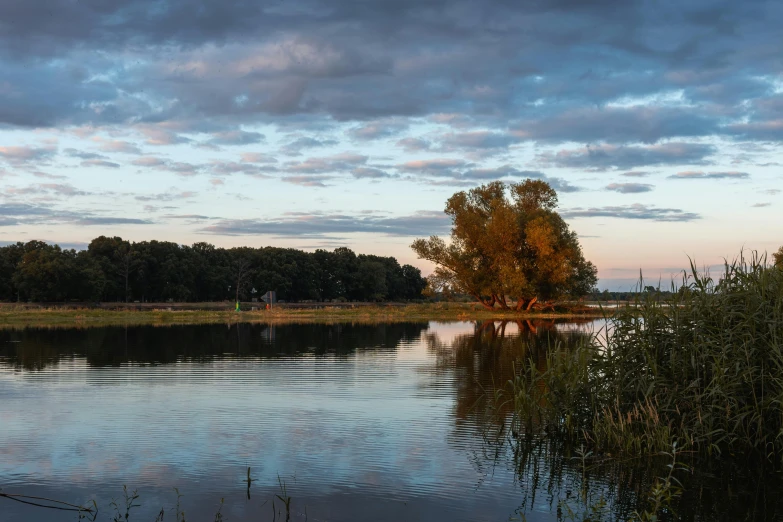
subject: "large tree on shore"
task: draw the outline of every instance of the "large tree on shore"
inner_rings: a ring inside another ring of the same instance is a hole
[[[590,292],[597,282],[596,267],[584,258],[577,236],[556,211],[557,193],[545,181],[529,179],[519,183],[492,182],[467,191],[454,194],[447,202],[445,212],[453,219],[449,243],[436,236],[414,241],[412,247],[419,257],[435,263],[436,268],[429,281],[432,286],[446,286],[472,296],[487,308],[509,308],[509,299],[515,300],[517,310],[550,305],[553,300],[567,296],[581,296]]]
[[[782,269],[783,269],[783,246],[782,246],[778,249],[779,250],[771,255],[773,255],[774,265]]]

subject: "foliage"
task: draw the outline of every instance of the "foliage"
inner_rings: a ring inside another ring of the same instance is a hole
[[[692,266],[690,274],[683,277],[684,292],[673,292],[662,299],[641,293],[636,306],[619,310],[610,320],[603,334],[571,351],[555,345],[548,354],[545,366],[524,363],[511,383],[511,400],[514,405],[516,429],[524,433],[547,433],[587,441],[596,451],[630,454],[652,454],[667,450],[673,440],[679,440],[689,449],[703,454],[752,453],[783,466],[783,271],[770,268],[765,259],[755,255],[726,264],[721,278],[716,281]]]
[[[773,253],[774,265],[779,268],[783,269],[783,246],[781,246],[778,250],[777,252]]]
[[[611,301],[630,301],[632,302],[640,297],[640,292],[636,290],[630,291],[610,291],[607,289],[600,291],[598,289],[594,289],[590,297],[593,300],[605,303]],[[673,291],[669,290],[665,290],[651,286],[646,286],[644,292],[653,297],[658,298],[670,297]]]
[[[419,257],[435,263],[437,267],[429,282],[434,289],[446,287],[472,296],[489,309],[497,305],[508,309],[507,298],[515,298],[517,309],[529,309],[539,301],[549,301],[566,296],[582,296],[588,294],[597,283],[596,268],[584,258],[576,235],[555,210],[557,203],[557,193],[544,181],[528,179],[520,183],[505,184],[499,181],[454,194],[447,202],[445,211],[452,219],[450,243],[436,236],[415,241],[411,246]]]
[[[224,249],[203,242],[188,246],[169,242],[147,241],[132,243],[121,238],[101,236],[93,240],[86,251],[64,249],[38,241],[8,245],[0,248],[0,300],[45,302],[60,301],[156,302],[215,301],[259,297],[268,290],[276,290],[279,299],[293,302],[305,300],[328,301],[336,299],[351,301],[419,300],[426,283],[418,269],[409,265],[400,266],[395,258],[356,254],[347,248],[339,248],[332,252],[321,250],[311,253],[293,249],[244,247]]]

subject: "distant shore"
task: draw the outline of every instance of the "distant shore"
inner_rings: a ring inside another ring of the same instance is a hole
[[[225,323],[363,322],[370,323],[420,321],[524,320],[541,319],[591,319],[603,317],[612,311],[575,305],[566,311],[548,312],[517,312],[513,310],[486,310],[477,303],[433,303],[421,304],[387,303],[290,303],[273,305],[271,310],[264,309],[264,303],[241,303],[241,312],[235,312],[233,303],[154,303],[48,304],[0,303],[0,328],[121,326],[128,325],[171,325]]]

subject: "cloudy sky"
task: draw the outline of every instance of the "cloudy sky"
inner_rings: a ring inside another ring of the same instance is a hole
[[[776,250],[783,242],[783,30],[782,1],[486,0],[2,0],[0,10],[0,242],[40,239],[78,248],[99,234],[219,245],[288,246],[309,249],[348,246],[359,252],[395,256],[429,271],[407,248],[413,238],[449,232],[441,209],[451,193],[491,180],[546,179],[560,192],[560,210],[580,236],[586,255],[599,267],[602,288],[628,289],[641,268],[647,277],[667,279],[693,257],[699,265],[712,265],[745,249]]]

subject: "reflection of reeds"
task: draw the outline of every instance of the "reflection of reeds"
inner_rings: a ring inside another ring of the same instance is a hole
[[[551,346],[560,346],[567,349],[587,340],[589,334],[582,331],[558,331],[556,320],[532,320],[500,321],[476,321],[474,331],[468,334],[459,335],[449,343],[443,343],[434,331],[425,335],[429,351],[435,355],[436,371],[452,373],[456,369],[457,399],[456,410],[458,419],[465,419],[474,415],[482,415],[490,409],[501,418],[513,412],[513,402],[491,400],[496,390],[503,387],[514,378],[520,361],[527,361],[541,368],[545,368],[547,355]],[[488,419],[482,419],[478,424],[483,425]],[[580,324],[569,319],[568,324]],[[593,320],[587,320],[582,323],[587,324]]]
[[[93,513],[97,513],[97,506],[93,503],[93,507],[82,506],[61,501],[45,497],[25,495],[21,494],[10,494],[0,492],[0,498],[5,498],[17,502],[37,507],[62,511],[70,511],[77,512],[80,520]]]
[[[77,512],[79,521],[96,522],[100,520],[99,516],[100,512],[96,501],[91,501],[91,507],[78,505],[42,497],[14,494],[0,493],[0,498],[5,498],[33,506],[43,508]],[[133,514],[135,509],[141,507],[140,496],[137,489],[130,491],[127,486],[123,486],[123,496],[121,500],[113,499],[109,506],[114,513],[110,513],[110,522],[127,522],[136,518]],[[288,493],[287,484],[278,476],[278,486],[281,492],[273,496],[283,503],[286,522],[290,522],[292,513],[291,508],[292,497]],[[182,504],[183,496],[177,488],[173,488],[176,495],[176,503],[173,509],[173,522],[186,522],[186,516]],[[224,522],[223,512],[224,500],[222,497],[213,518],[213,522]],[[153,522],[164,522],[166,514],[166,508],[161,508]],[[273,511],[272,520],[276,521],[282,515],[281,511],[275,509],[273,499]],[[253,480],[248,477],[248,488]],[[267,501],[260,504],[259,509],[265,505]]]
[[[632,307],[618,310],[608,321],[606,330],[571,347],[556,341],[542,358],[521,357],[506,388],[495,391],[494,406],[500,423],[510,415],[516,462],[525,470],[531,461],[531,452],[543,446],[551,467],[557,469],[558,452],[567,454],[569,445],[583,444],[600,459],[614,463],[605,478],[633,471],[650,475],[649,467],[629,464],[627,460],[667,453],[671,457],[665,472],[642,489],[635,486],[635,509],[623,511],[641,520],[652,520],[681,493],[674,472],[683,470],[676,457],[686,452],[697,466],[708,467],[712,456],[746,455],[753,462],[780,470],[783,463],[783,270],[768,267],[764,258],[756,255],[727,263],[718,281],[692,267],[679,291],[673,287],[671,296],[643,295]]]

